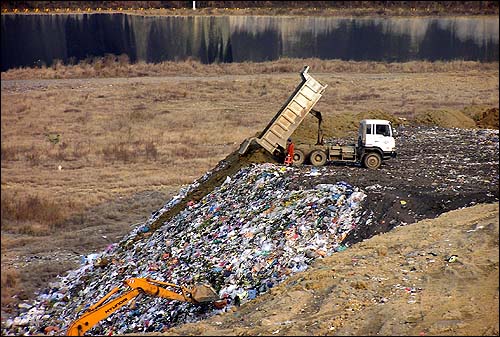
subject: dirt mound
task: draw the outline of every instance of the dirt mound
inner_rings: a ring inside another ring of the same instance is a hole
[[[464,108],[463,113],[475,121],[477,127],[487,129],[499,129],[499,108],[486,105],[472,105]]]
[[[442,110],[430,110],[419,114],[414,118],[413,122],[420,125],[435,126],[450,128],[476,128],[476,124],[474,120],[463,113],[463,112],[455,110],[448,110],[444,109]]]
[[[476,125],[481,128],[494,129],[499,129],[499,108],[489,108],[477,114],[474,118],[475,121],[476,119]]]

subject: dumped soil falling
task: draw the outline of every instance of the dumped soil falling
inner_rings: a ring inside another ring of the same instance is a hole
[[[276,162],[276,159],[270,155],[263,149],[255,145],[253,145],[244,156],[240,156],[237,150],[227,156],[226,158],[219,162],[212,172],[208,173],[206,179],[200,179],[200,185],[187,194],[182,200],[164,213],[150,225],[150,229],[153,231],[161,227],[163,223],[167,222],[187,206],[188,202],[197,202],[223,183],[226,178],[231,176],[237,172],[243,167],[250,165],[252,163]]]

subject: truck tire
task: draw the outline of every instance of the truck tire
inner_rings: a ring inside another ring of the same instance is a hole
[[[299,149],[296,149],[295,151],[294,149],[293,164],[298,166],[303,164],[305,160],[305,157],[304,152]]]
[[[374,152],[369,152],[371,153],[368,153],[364,156],[363,161],[364,166],[371,169],[378,169],[381,165],[382,160],[380,155],[378,153]]]
[[[326,153],[322,150],[314,150],[310,155],[310,161],[312,165],[317,166],[322,166],[326,163],[327,157]]]

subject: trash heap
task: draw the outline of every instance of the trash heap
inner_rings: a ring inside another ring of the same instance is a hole
[[[52,334],[64,335],[70,323],[82,315],[86,309],[128,278],[141,277],[182,285],[210,283],[221,298],[227,300],[227,306],[220,308],[203,306],[146,295],[139,297],[133,306],[125,306],[89,330],[89,334],[117,334],[152,331],[161,332],[172,326],[203,319],[255,298],[286,279],[291,274],[303,271],[315,260],[346,248],[341,242],[359,222],[365,193],[345,182],[317,185],[311,189],[290,189],[289,185],[296,177],[295,168],[268,163],[245,166],[198,202],[189,202],[185,208],[156,230],[151,232],[148,226],[160,215],[185,196],[193,186],[184,189],[146,222],[136,228],[119,243],[111,245],[103,252],[86,256],[79,269],[71,271],[38,297],[32,305],[26,305],[24,313],[8,323],[2,335],[36,334],[52,326]]]

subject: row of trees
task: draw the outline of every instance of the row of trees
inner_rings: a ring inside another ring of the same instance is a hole
[[[396,8],[419,9],[429,9],[447,11],[451,13],[467,13],[498,14],[499,1],[196,1],[196,8],[327,8],[350,9],[377,8],[392,9]],[[24,9],[47,8],[51,9],[58,8],[101,8],[105,9],[130,8],[192,8],[194,1],[2,1],[1,4],[2,9]]]

